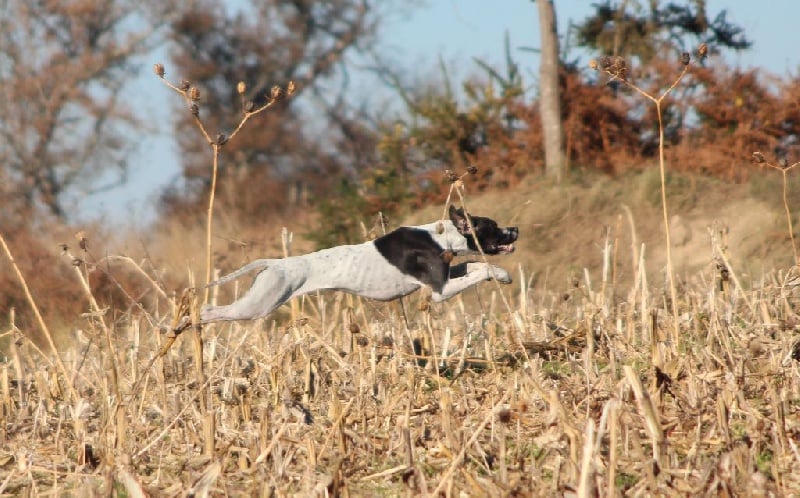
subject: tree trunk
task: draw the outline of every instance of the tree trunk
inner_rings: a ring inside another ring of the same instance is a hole
[[[559,57],[557,26],[553,0],[537,0],[539,15],[541,43],[540,72],[540,111],[543,129],[546,175],[560,182],[563,173],[564,163],[563,138],[558,77]]]

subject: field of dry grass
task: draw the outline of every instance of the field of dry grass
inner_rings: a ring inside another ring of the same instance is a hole
[[[202,346],[194,329],[183,332],[161,358],[156,354],[169,339],[156,325],[170,323],[177,302],[165,291],[159,306],[112,321],[101,312],[88,312],[61,349],[60,364],[48,349],[40,350],[19,330],[8,330],[8,361],[0,364],[0,495],[233,496],[551,496],[559,494],[585,496],[713,495],[786,496],[800,493],[800,385],[797,302],[800,277],[793,269],[743,279],[735,267],[709,264],[679,281],[678,323],[674,322],[662,274],[649,270],[646,253],[626,256],[613,237],[596,239],[596,260],[569,282],[544,284],[520,264],[515,271],[515,284],[500,288],[491,282],[441,305],[430,305],[417,294],[399,303],[375,303],[340,294],[307,297],[264,321],[211,326],[202,330]],[[616,279],[622,261],[630,261],[631,279]],[[715,262],[725,260],[724,245],[718,244]]]
[[[800,317],[797,313],[800,282],[796,247],[767,206],[777,206],[770,191],[766,199],[750,198],[730,212],[730,186],[698,184],[696,178],[667,177],[662,159],[659,174],[634,189],[620,187],[619,178],[571,190],[526,180],[515,199],[506,192],[476,200],[473,212],[522,226],[517,255],[500,263],[514,270],[515,283],[507,288],[490,282],[437,306],[418,294],[395,303],[376,303],[340,294],[306,296],[265,320],[188,329],[181,334],[165,333],[185,309],[196,314],[199,297],[186,292],[178,299],[152,265],[142,266],[129,257],[115,260],[150,286],[149,301],[109,313],[93,293],[86,262],[95,265],[83,239],[71,260],[76,280],[75,298],[87,301],[86,311],[56,344],[47,322],[39,317],[37,343],[30,324],[20,331],[11,315],[6,354],[0,370],[0,496],[78,495],[167,496],[790,496],[800,494]],[[172,88],[185,97],[213,152],[213,186],[219,151],[250,117],[295,89],[275,90],[268,104],[256,111],[245,109],[241,125],[230,135],[211,140],[196,112],[199,92],[187,85]],[[206,282],[215,266],[238,266],[215,251],[215,218],[212,185],[205,233]],[[168,238],[165,247],[200,275],[197,246],[184,248]],[[793,233],[784,166],[783,198],[789,234]],[[600,65],[625,81],[619,62]],[[669,242],[662,240],[662,212]]]

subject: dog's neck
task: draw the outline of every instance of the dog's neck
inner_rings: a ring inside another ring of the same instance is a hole
[[[461,255],[474,254],[474,251],[469,248],[466,236],[462,234],[451,220],[440,220],[435,222],[419,226],[413,227],[430,233],[436,243],[442,247],[444,251],[450,251],[457,255]]]

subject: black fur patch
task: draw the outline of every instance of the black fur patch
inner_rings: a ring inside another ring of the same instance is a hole
[[[448,278],[449,270],[449,263],[443,255],[444,249],[436,243],[430,233],[424,230],[407,227],[401,227],[375,240],[374,243],[380,254],[391,264],[405,274],[412,276],[421,282],[429,286],[436,292],[441,292]]]

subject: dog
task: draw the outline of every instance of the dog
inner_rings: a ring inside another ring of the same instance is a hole
[[[415,227],[401,227],[377,239],[360,244],[339,246],[303,255],[279,259],[258,259],[206,286],[216,286],[236,279],[250,272],[258,271],[253,284],[243,296],[229,305],[203,307],[200,314],[201,323],[240,320],[251,320],[265,317],[292,298],[319,290],[338,290],[381,301],[390,301],[407,295],[424,286],[431,287],[433,301],[441,302],[483,281],[494,279],[506,284],[512,281],[508,272],[499,267],[480,262],[471,262],[450,266],[453,256],[479,254],[478,243],[485,255],[509,254],[514,251],[514,243],[518,237],[518,227],[500,228],[496,222],[488,218],[465,214],[463,210],[450,206],[449,219]],[[469,227],[470,222],[475,231],[475,238]]]

